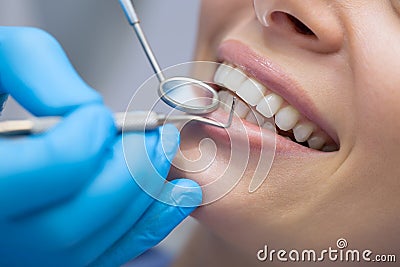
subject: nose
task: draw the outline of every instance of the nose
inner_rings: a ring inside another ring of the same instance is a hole
[[[309,50],[320,53],[333,53],[339,51],[343,45],[344,37],[343,29],[340,20],[339,16],[330,0],[254,0],[254,7],[258,18],[261,23],[296,45]]]

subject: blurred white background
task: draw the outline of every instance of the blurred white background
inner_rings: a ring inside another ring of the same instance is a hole
[[[153,74],[149,64],[132,29],[127,22],[117,0],[0,0],[0,26],[32,26],[41,28],[49,32],[58,39],[67,53],[72,63],[85,81],[102,94],[107,105],[114,111],[125,111],[131,97],[135,90],[147,79]],[[197,22],[200,0],[135,0],[134,4],[142,21],[142,26],[162,67],[166,67],[192,60],[195,45],[197,30]],[[195,224],[194,219],[189,219],[179,227],[161,244],[162,248],[175,254],[181,249]],[[10,98],[1,119],[20,118],[25,118],[30,115],[23,110]]]

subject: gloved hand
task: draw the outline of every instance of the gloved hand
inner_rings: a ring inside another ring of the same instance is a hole
[[[110,111],[103,105],[101,97],[81,80],[69,62],[61,47],[51,36],[40,30],[28,28],[0,27],[0,93],[8,93],[35,116],[63,116],[63,120],[48,132],[40,135],[14,139],[0,138],[0,266],[84,266],[90,264],[106,266],[117,266],[140,254],[160,241],[201,202],[201,190],[195,182],[183,179],[174,181],[175,187],[165,187],[163,180],[154,177],[166,176],[170,166],[169,159],[175,154],[179,141],[179,134],[173,126],[165,126],[161,135],[161,129],[145,133],[134,133],[124,136],[124,146],[135,150],[135,157],[130,157],[152,184],[153,193],[169,198],[178,206],[172,206],[156,201],[144,192],[132,178],[124,160],[121,137],[117,135]]]

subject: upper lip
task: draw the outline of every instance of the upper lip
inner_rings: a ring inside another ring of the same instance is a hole
[[[258,54],[249,47],[238,40],[228,40],[221,43],[218,50],[218,61],[226,61],[234,64],[262,83],[269,89],[284,98],[288,103],[294,107],[308,119],[316,124],[324,131],[338,144],[339,144],[337,135],[331,126],[326,121],[321,118],[320,113],[306,91],[304,90],[275,63],[264,57]]]

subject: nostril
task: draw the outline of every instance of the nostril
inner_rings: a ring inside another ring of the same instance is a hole
[[[275,22],[282,23],[283,23],[289,26],[297,32],[297,33],[308,36],[316,36],[315,34],[308,26],[303,23],[298,19],[292,15],[284,12],[278,11],[276,11],[271,14],[271,20]]]
[[[314,32],[308,27],[303,23],[295,17],[289,14],[287,14],[288,19],[292,22],[296,31],[301,34],[308,35],[313,35],[315,36]]]

